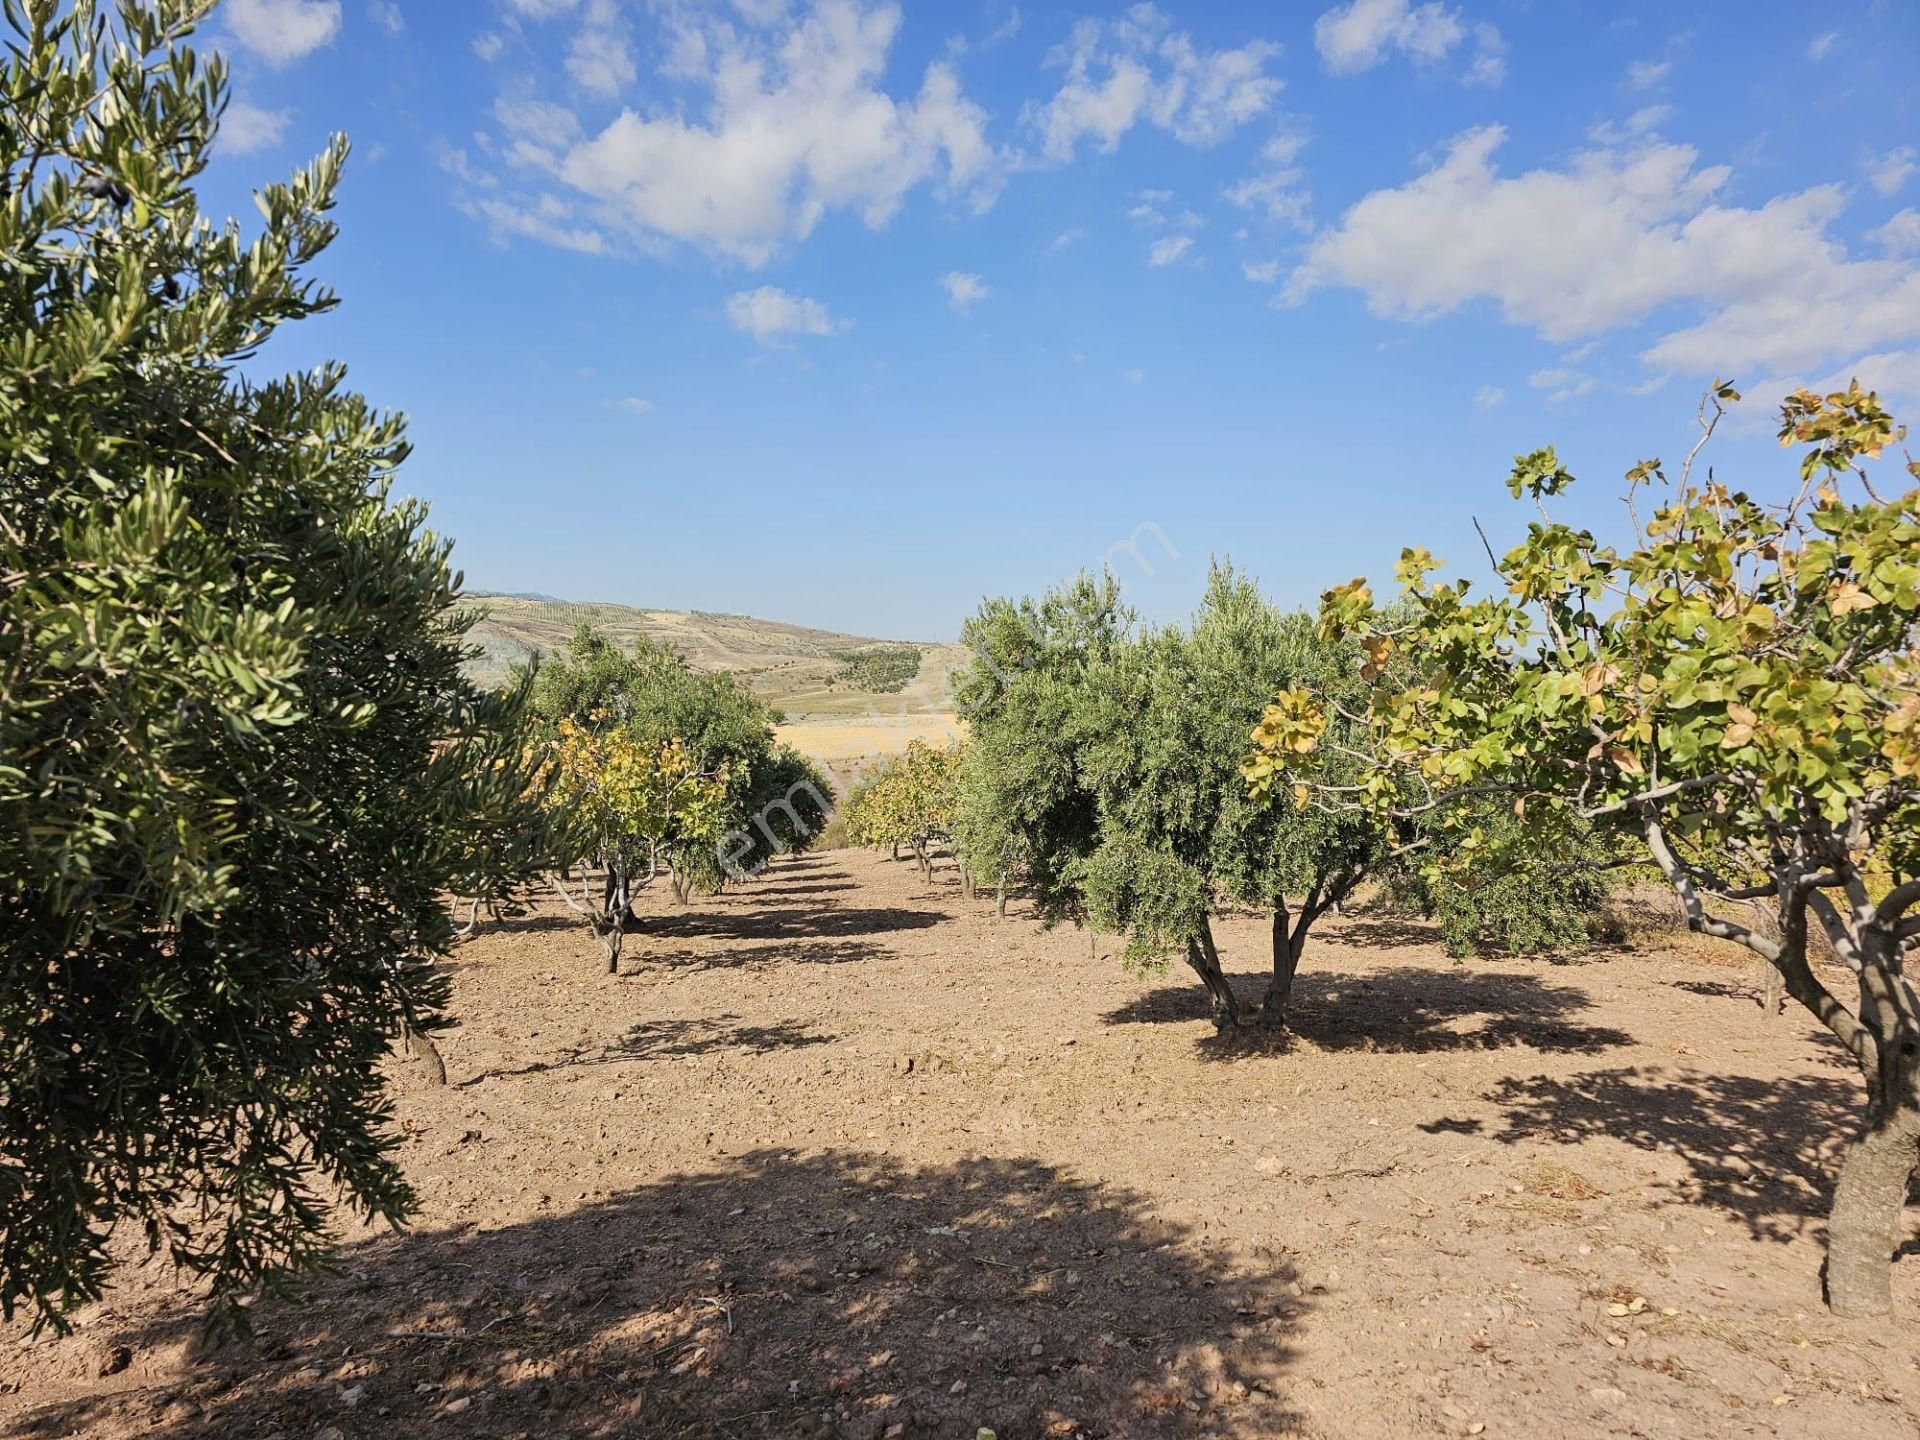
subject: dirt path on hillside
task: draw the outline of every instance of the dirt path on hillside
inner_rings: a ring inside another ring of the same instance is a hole
[[[580,927],[553,913],[470,943],[452,961],[459,1028],[442,1041],[452,1085],[435,1090],[397,1064],[397,1114],[423,1210],[405,1236],[360,1232],[306,1306],[262,1305],[255,1345],[200,1353],[189,1301],[162,1270],[136,1267],[70,1338],[27,1344],[15,1326],[0,1356],[0,1434],[43,1437],[703,1436],[997,1437],[1810,1436],[1911,1440],[1920,1430],[1920,1228],[1910,1212],[1893,1327],[1834,1321],[1820,1305],[1821,1215],[1861,1085],[1803,1016],[1763,1017],[1746,970],[1658,954],[1616,954],[1590,965],[1448,961],[1425,927],[1372,916],[1330,921],[1309,948],[1293,1040],[1217,1039],[1188,976],[1135,977],[1080,932],[1047,933],[878,856],[835,851],[788,862],[740,892],[677,911],[661,895],[613,980]],[[1251,917],[1222,927],[1222,949],[1252,995],[1266,927]]]

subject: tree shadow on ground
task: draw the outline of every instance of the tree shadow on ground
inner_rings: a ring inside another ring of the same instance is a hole
[[[654,969],[693,970],[762,969],[784,964],[841,964],[889,958],[895,953],[878,942],[859,939],[823,940],[799,946],[793,940],[738,945],[712,950],[660,950],[646,942],[659,937],[657,933],[641,936],[642,944],[625,952],[621,975],[630,978]]]
[[[802,939],[844,936],[868,936],[934,927],[949,917],[939,912],[887,907],[816,908],[805,904],[779,909],[777,896],[768,896],[765,903],[750,911],[692,910],[648,917],[641,933],[650,937],[709,937],[751,940]]]
[[[830,1043],[838,1037],[789,1021],[764,1026],[746,1024],[730,1013],[716,1016],[648,1021],[632,1027],[624,1036],[610,1044],[567,1052],[552,1060],[536,1061],[516,1068],[489,1070],[458,1082],[457,1088],[468,1088],[496,1078],[513,1077],[584,1065],[635,1063],[657,1058],[677,1058],[721,1051],[754,1054]]]
[[[1301,1044],[1322,1051],[1353,1050],[1412,1053],[1522,1048],[1551,1053],[1593,1053],[1631,1043],[1631,1037],[1619,1029],[1578,1024],[1569,1018],[1593,1003],[1583,991],[1518,972],[1405,967],[1370,971],[1363,975],[1308,973],[1297,977],[1287,1030],[1278,1033],[1250,1024],[1200,1036],[1195,1043],[1203,1058],[1225,1060],[1279,1053]],[[1102,1017],[1107,1024],[1190,1022],[1211,1017],[1205,992],[1196,984],[1155,989]],[[1266,976],[1233,976],[1237,998],[1247,1011],[1257,1008],[1266,986]]]
[[[1348,948],[1359,948],[1372,950],[1434,946],[1441,942],[1438,927],[1429,922],[1405,916],[1372,912],[1329,923],[1323,933],[1315,931],[1323,943]]]
[[[1743,1220],[1755,1238],[1786,1241],[1823,1223],[1841,1153],[1857,1132],[1863,1115],[1863,1087],[1857,1077],[1802,1076],[1765,1079],[1741,1075],[1673,1073],[1654,1068],[1620,1067],[1563,1078],[1540,1076],[1504,1080],[1484,1097],[1505,1110],[1502,1128],[1488,1137],[1506,1144],[1543,1140],[1572,1146],[1596,1137],[1611,1137],[1643,1150],[1673,1153],[1689,1170],[1678,1188],[1683,1199],[1717,1208]],[[1440,1120],[1422,1128],[1486,1134],[1481,1122]]]
[[[675,1177],[571,1212],[490,1231],[470,1227],[384,1239],[349,1249],[337,1275],[313,1286],[305,1304],[261,1303],[253,1346],[229,1345],[164,1383],[39,1408],[19,1417],[17,1435],[49,1438],[146,1425],[167,1439],[316,1434],[331,1424],[366,1435],[780,1437],[804,1435],[879,1440],[885,1433],[970,1440],[982,1426],[1006,1437],[1276,1436],[1302,1429],[1283,1397],[1301,1315],[1314,1301],[1290,1294],[1294,1271],[1278,1256],[1232,1268],[1183,1227],[1148,1217],[1141,1197],[1028,1159],[986,1159],[910,1169],[886,1157],[760,1151],[703,1174]],[[158,1322],[72,1336],[50,1347],[126,1344],[138,1358],[185,1339],[198,1318],[177,1308]]]
[[[1715,981],[1682,979],[1665,982],[1673,988],[1699,996],[1746,1001],[1758,1005],[1763,1000],[1760,986],[1729,981]]]
[[[783,897],[795,895],[816,895],[852,891],[861,888],[851,880],[840,881],[830,878],[827,883],[807,883],[795,884],[779,883],[769,892],[772,897]]]

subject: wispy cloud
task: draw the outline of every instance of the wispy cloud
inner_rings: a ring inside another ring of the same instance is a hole
[[[1902,146],[1886,154],[1871,157],[1864,166],[1870,184],[1881,196],[1890,197],[1902,189],[1910,178],[1920,171],[1920,153],[1911,146]]]
[[[1149,264],[1156,267],[1167,266],[1177,261],[1188,252],[1194,242],[1191,235],[1182,234],[1167,237],[1155,242],[1150,248],[1148,254]]]

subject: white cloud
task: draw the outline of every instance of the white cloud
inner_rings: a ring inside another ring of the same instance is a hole
[[[1505,399],[1505,392],[1502,388],[1489,385],[1479,387],[1473,397],[1473,402],[1478,410],[1487,411],[1499,405]]]
[[[1817,62],[1825,59],[1832,50],[1840,37],[1837,32],[1826,32],[1816,37],[1809,45],[1807,53],[1810,60]]]
[[[220,125],[220,144],[234,155],[247,155],[268,149],[279,144],[291,117],[291,110],[269,110],[242,99],[234,99],[228,104]]]
[[[1529,376],[1528,383],[1531,388],[1549,391],[1548,403],[1557,404],[1590,392],[1594,388],[1595,382],[1592,377],[1567,368],[1551,368],[1537,371]]]
[[[506,43],[505,37],[498,32],[490,31],[475,37],[471,44],[472,53],[484,63],[492,63],[503,53]]]
[[[567,72],[583,89],[602,98],[614,98],[637,78],[637,69],[631,53],[628,33],[616,0],[587,0],[581,27],[572,40],[567,59]]]
[[[460,208],[466,213],[485,222],[495,241],[502,243],[513,237],[522,237],[578,253],[598,255],[608,253],[607,239],[591,225],[582,221],[572,206],[558,196],[541,197],[530,204],[505,200],[492,195],[460,201]],[[450,152],[464,162],[463,152]]]
[[[1458,12],[1437,3],[1410,4],[1410,0],[1353,0],[1322,13],[1314,25],[1315,45],[1328,69],[1337,74],[1357,73],[1379,64],[1390,51],[1399,52],[1421,63],[1442,59],[1467,36]]]
[[[494,103],[495,118],[512,141],[534,147],[545,154],[550,162],[553,154],[566,148],[580,133],[579,121],[573,112],[560,105],[538,100],[511,100],[502,97]]]
[[[652,402],[638,396],[625,396],[611,402],[613,408],[629,415],[640,416],[652,413],[655,407]]]
[[[1908,179],[1920,171],[1920,155],[1912,146],[1902,146],[1884,155],[1871,157],[1865,166],[1869,182],[1880,195],[1890,197],[1903,188]]]
[[[1920,255],[1920,211],[1908,208],[1897,213],[1882,225],[1867,232],[1867,237],[1891,255]]]
[[[735,328],[751,335],[762,345],[777,347],[790,343],[790,337],[799,335],[830,336],[848,328],[850,322],[832,317],[820,301],[794,295],[770,285],[730,295],[725,302],[728,320]]]
[[[1485,22],[1474,25],[1476,48],[1475,56],[1464,79],[1465,83],[1498,86],[1504,81],[1506,74],[1506,59],[1509,47],[1495,26]]]
[[[1235,206],[1263,212],[1269,220],[1290,225],[1303,231],[1311,229],[1311,193],[1303,188],[1304,172],[1293,163],[1306,142],[1304,136],[1295,131],[1283,130],[1270,139],[1261,151],[1263,170],[1223,190],[1224,197]]]
[[[1146,373],[1144,369],[1134,368],[1123,372],[1123,377],[1129,384],[1140,385],[1146,380]]]
[[[284,66],[331,42],[342,23],[340,0],[228,0],[221,12],[238,42],[274,66]]]
[[[1876,391],[1896,414],[1910,415],[1920,407],[1920,348],[1909,348],[1865,355],[1818,377],[1792,376],[1762,378],[1742,388],[1744,398],[1739,413],[1749,427],[1773,427],[1781,401],[1792,391],[1804,388],[1823,394],[1845,389],[1856,378],[1866,390]]]
[[[1668,76],[1672,68],[1671,62],[1663,61],[1638,61],[1629,65],[1627,76],[1629,85],[1635,89],[1645,90],[1658,85]]]
[[[1565,167],[1501,176],[1492,159],[1506,132],[1490,126],[1457,136],[1437,165],[1402,186],[1372,192],[1317,237],[1288,283],[1286,297],[1295,304],[1318,287],[1337,284],[1361,290],[1375,314],[1417,320],[1490,301],[1506,319],[1561,344],[1596,335],[1675,309],[1697,313],[1697,322],[1654,337],[1640,357],[1654,371],[1702,377],[1814,367],[1867,347],[1896,345],[1920,337],[1920,266],[1897,260],[1852,259],[1828,230],[1845,203],[1841,187],[1825,186],[1779,196],[1755,209],[1716,202],[1731,173],[1724,167],[1699,167],[1693,148],[1649,140],[1624,148],[1602,147],[1579,154]]]
[[[1125,133],[1144,120],[1189,145],[1215,145],[1269,109],[1283,81],[1266,72],[1280,47],[1258,40],[1231,50],[1199,51],[1186,33],[1173,31],[1165,16],[1151,4],[1135,4],[1119,21],[1081,20],[1067,42],[1049,55],[1048,64],[1066,70],[1066,81],[1048,102],[1028,106],[1024,118],[1038,132],[1044,158],[1058,163],[1071,159],[1081,142],[1090,138],[1101,150],[1111,152]]]
[[[665,107],[647,113],[628,107],[600,131],[571,141],[534,179],[586,199],[603,229],[621,232],[644,249],[687,242],[755,267],[808,233],[830,212],[851,208],[875,229],[887,224],[910,190],[925,183],[984,208],[991,203],[1005,167],[984,138],[985,113],[962,93],[957,73],[939,61],[926,67],[917,96],[897,99],[880,88],[901,19],[898,8],[871,0],[818,0],[790,18],[780,6],[733,15],[670,11],[669,74],[708,92],[705,106]],[[623,89],[633,76],[619,10],[612,0],[587,0],[569,66],[576,82],[597,93]],[[604,34],[614,39],[586,54],[579,37]],[[543,0],[513,0],[530,15]]]
[[[369,19],[392,35],[397,36],[403,34],[406,28],[405,18],[398,5],[392,0],[370,0],[367,9]]]
[[[954,271],[939,278],[939,284],[947,294],[950,306],[956,311],[964,313],[989,295],[990,289],[978,274]]]
[[[1192,235],[1181,234],[1164,238],[1154,243],[1150,248],[1148,254],[1149,264],[1156,267],[1162,267],[1173,263],[1182,257],[1193,245]]]
[[[1062,232],[1054,238],[1047,248],[1049,253],[1056,253],[1069,247],[1085,237],[1085,228],[1076,227]]]
[[[1241,267],[1243,275],[1247,280],[1257,284],[1270,285],[1277,283],[1280,275],[1280,262],[1275,259],[1261,262],[1243,262]]]

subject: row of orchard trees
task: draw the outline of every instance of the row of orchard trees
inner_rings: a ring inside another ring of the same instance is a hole
[[[1423,548],[1403,552],[1398,601],[1381,606],[1363,580],[1327,592],[1319,619],[1276,612],[1241,575],[1218,567],[1190,627],[1139,627],[1110,579],[1083,578],[1038,600],[988,602],[965,630],[975,658],[958,695],[971,739],[950,761],[949,834],[965,868],[982,883],[1024,882],[1046,923],[1070,920],[1124,933],[1133,959],[1184,958],[1208,988],[1219,1024],[1240,1017],[1212,933],[1221,906],[1254,905],[1272,914],[1271,974],[1259,1016],[1282,1024],[1308,929],[1368,876],[1404,869],[1459,944],[1494,928],[1510,947],[1568,942],[1605,893],[1604,868],[1635,862],[1665,876],[1695,929],[1751,949],[1856,1062],[1866,1086],[1864,1129],[1843,1163],[1832,1205],[1827,1285],[1836,1310],[1886,1315],[1900,1216],[1920,1151],[1920,998],[1904,966],[1920,947],[1920,487],[1887,494],[1865,468],[1902,435],[1875,397],[1857,389],[1788,399],[1780,439],[1803,450],[1797,485],[1775,504],[1694,475],[1698,445],[1671,481],[1657,459],[1628,473],[1632,542],[1622,550],[1552,519],[1546,503],[1572,483],[1551,449],[1518,458],[1508,488],[1540,507],[1524,541],[1493,561],[1499,588],[1485,597],[1428,578],[1438,564]],[[1704,446],[1736,393],[1717,385],[1700,412]],[[1809,961],[1817,931],[1846,975],[1837,990]]]
[[[628,650],[583,624],[563,652],[535,666],[529,678],[535,727],[532,739],[546,802],[540,847],[554,862],[546,878],[570,906],[587,917],[616,973],[636,894],[664,876],[682,904],[693,893],[712,892],[757,873],[773,855],[805,850],[824,827],[832,809],[830,782],[809,760],[775,738],[779,716],[733,676],[695,672],[677,650],[639,636]]]
[[[1344,807],[1284,808],[1248,791],[1240,761],[1267,697],[1283,686],[1306,686],[1356,702],[1382,674],[1361,642],[1329,640],[1309,615],[1279,611],[1245,575],[1219,565],[1191,624],[1143,627],[1126,607],[1112,578],[1083,577],[1036,600],[989,602],[965,630],[975,660],[960,681],[958,703],[971,731],[967,744],[940,751],[919,742],[852,790],[845,813],[851,839],[880,848],[909,847],[924,870],[933,844],[952,847],[966,885],[993,888],[1004,905],[1009,883],[1026,887],[1044,923],[1072,922],[1124,936],[1128,960],[1151,967],[1182,958],[1205,984],[1220,1026],[1243,1018],[1215,939],[1214,920],[1226,909],[1254,907],[1271,915],[1270,979],[1257,1018],[1283,1027],[1309,930],[1370,877],[1390,877],[1440,918],[1454,948],[1542,949],[1578,943],[1605,894],[1595,844],[1577,822],[1539,835],[1495,808],[1455,836]],[[1320,779],[1336,785],[1350,777],[1354,762],[1330,749],[1316,758]]]
[[[1259,724],[1244,770],[1251,790],[1313,813],[1452,827],[1466,807],[1495,800],[1533,825],[1594,825],[1664,874],[1696,929],[1753,950],[1854,1061],[1866,1084],[1865,1128],[1842,1164],[1830,1215],[1827,1287],[1836,1310],[1889,1314],[1892,1252],[1920,1145],[1920,997],[1904,966],[1920,947],[1920,494],[1920,466],[1908,461],[1902,490],[1871,479],[1866,465],[1903,436],[1872,393],[1794,394],[1784,405],[1781,444],[1802,449],[1797,483],[1771,504],[1695,471],[1695,460],[1737,393],[1718,384],[1702,404],[1700,441],[1671,481],[1659,460],[1642,461],[1627,475],[1631,539],[1622,549],[1551,518],[1548,502],[1573,482],[1550,448],[1518,458],[1508,488],[1539,507],[1526,539],[1495,562],[1500,588],[1485,596],[1428,578],[1439,565],[1423,548],[1402,553],[1399,602],[1384,608],[1358,579],[1324,596],[1321,631],[1331,644],[1361,646],[1387,666],[1381,682],[1360,697],[1315,681],[1281,686]],[[1812,935],[1823,934],[1844,975],[1837,988],[1809,962]]]

